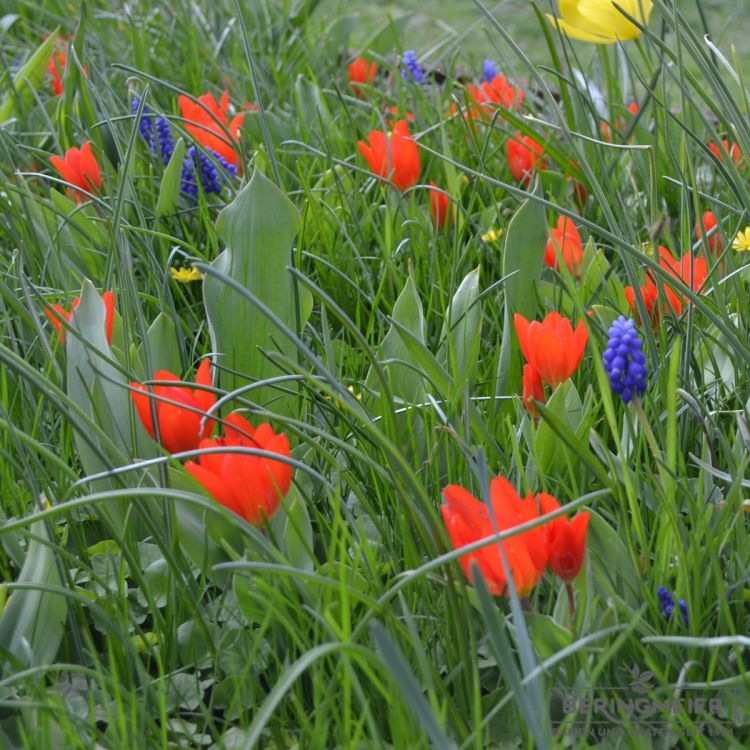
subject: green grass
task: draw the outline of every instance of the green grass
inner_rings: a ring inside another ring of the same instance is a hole
[[[647,722],[626,722],[626,736],[602,741],[600,747],[742,747],[748,744],[748,515],[748,265],[731,240],[750,223],[749,161],[720,163],[705,144],[728,137],[750,154],[741,9],[685,1],[686,24],[659,1],[647,34],[617,50],[562,40],[540,25],[530,3],[501,5],[494,24],[469,2],[380,4],[260,2],[86,4],[85,13],[57,0],[18,3],[2,29],[0,107],[0,259],[0,570],[5,605],[0,614],[0,747],[381,748],[563,747],[550,733],[573,692],[664,700],[677,686],[707,700],[732,687],[731,741],[689,709],[669,716],[666,739],[637,737]],[[269,523],[255,528],[213,500],[183,467],[196,454],[172,456],[150,439],[131,403],[129,388],[165,368],[192,382],[199,359],[213,355],[217,424],[233,409],[289,437],[294,485]],[[457,483],[487,502],[488,479],[502,474],[522,493],[550,492],[570,514],[591,512],[585,564],[574,582],[575,613],[561,582],[548,571],[527,598],[490,595],[480,579],[468,582],[441,517],[442,490]],[[166,166],[139,134],[131,101],[138,96],[192,147],[176,98],[227,89],[234,105],[261,101],[263,112],[248,113],[240,136],[241,175],[225,178],[220,194],[182,195],[179,159]],[[580,368],[548,397],[537,425],[521,404],[521,356],[511,320],[517,311],[538,320],[553,310],[586,324],[590,335]],[[642,405],[624,404],[610,390],[601,359],[611,321],[630,312],[623,288],[644,285],[646,271],[684,296],[682,313],[664,312],[658,326],[639,327],[650,371]],[[374,177],[356,147],[392,104],[414,113],[422,175],[404,194]],[[468,124],[449,112],[466,97],[454,76],[479,75],[486,55],[527,91],[523,109]],[[101,191],[87,204],[70,202],[49,157],[89,139],[104,173]],[[562,212],[574,218],[586,245],[581,280],[542,264],[547,232]],[[527,190],[512,178],[506,154],[507,138],[520,130],[543,142],[547,167]],[[664,272],[648,249],[660,244],[709,259],[706,288],[693,292]],[[573,67],[595,82],[608,103],[611,128],[634,96],[643,112],[611,145],[601,139],[601,117],[591,91],[575,85]],[[56,27],[75,41],[60,98],[53,96],[45,72],[49,49],[34,53]],[[448,73],[445,85],[416,86],[398,75],[398,57],[408,48]],[[366,98],[352,97],[345,72],[350,50],[362,48],[380,67]],[[451,195],[456,222],[437,232],[430,216],[428,182],[433,181]],[[715,257],[694,230],[696,215],[712,209],[725,250]],[[44,313],[49,303],[68,308],[79,294],[82,300],[63,344]],[[703,44],[696,22],[701,7],[726,59],[738,43],[737,70],[731,70]],[[690,619],[663,616],[657,594],[662,585],[686,601]],[[117,312],[110,346],[98,291],[115,291]],[[177,284],[168,269],[189,266],[206,273],[203,283]],[[388,11],[418,11],[406,29],[387,24]],[[575,182],[585,185],[586,201],[576,200]]]

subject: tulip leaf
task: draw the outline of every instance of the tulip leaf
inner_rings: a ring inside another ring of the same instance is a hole
[[[203,285],[204,298],[214,350],[219,353],[220,383],[225,390],[233,390],[247,383],[282,375],[283,371],[265,352],[275,352],[293,359],[297,356],[292,338],[297,332],[298,303],[295,299],[295,285],[290,271],[292,243],[300,225],[300,217],[295,207],[282,191],[256,169],[250,181],[220,214],[217,221],[217,230],[227,246],[212,264],[214,274],[207,274]],[[252,391],[253,399],[263,404],[273,403],[273,410],[281,414],[290,410],[290,396],[279,396],[279,391],[267,386]],[[278,324],[250,299],[228,285],[229,280],[244,289],[278,319]]]
[[[31,587],[13,591],[0,616],[0,643],[4,652],[25,666],[30,667],[50,664],[55,659],[63,634],[67,611],[64,594],[42,589],[46,586],[62,586],[54,549],[45,520],[33,522],[30,531],[30,539],[24,563],[16,583]]]
[[[175,144],[173,153],[164,171],[157,201],[156,212],[156,217],[162,217],[174,212],[179,198],[185,152],[185,141],[180,137]]]
[[[29,59],[16,73],[11,82],[9,68],[5,69],[0,82],[0,89],[7,91],[0,105],[0,125],[4,124],[14,116],[17,112],[18,105],[29,106],[34,100],[34,94],[45,83],[47,75],[47,64],[52,53],[59,34],[59,28],[56,28],[37,49]]]
[[[329,109],[323,99],[319,88],[311,81],[299,75],[295,83],[295,94],[302,138],[309,139],[310,129],[316,125],[326,130],[332,126],[332,117]]]
[[[105,332],[106,311],[102,297],[87,279],[83,285],[79,305],[71,316],[70,329],[65,335],[65,344],[67,360],[67,394],[101,429],[111,442],[100,446],[106,455],[97,454],[81,434],[75,433],[75,441],[82,462],[87,473],[99,472],[121,464],[131,453],[131,442],[125,428],[130,424],[128,394],[124,376],[111,364],[112,356]],[[98,382],[101,398],[97,399],[94,392]]]
[[[276,515],[284,517],[283,534],[283,544],[288,561],[296,568],[310,572],[315,569],[316,563],[313,551],[313,537],[312,528],[306,505],[296,489],[292,487]]]
[[[501,397],[517,391],[520,380],[521,363],[518,354],[518,345],[513,328],[513,314],[519,313],[531,321],[536,317],[538,305],[536,287],[541,275],[548,231],[543,204],[533,198],[529,198],[521,206],[511,220],[505,235],[505,247],[503,257],[503,270],[505,297],[503,333],[497,372],[496,395]],[[534,197],[542,197],[541,184],[537,178],[532,193]]]
[[[583,406],[577,390],[571,380],[567,380],[556,388],[546,403],[547,409],[555,414],[561,422],[567,425],[572,433],[577,434],[583,418]],[[546,421],[542,421],[536,434],[534,442],[535,456],[538,469],[543,475],[549,475],[552,469],[564,456],[568,449],[565,445],[561,445],[558,435]]]
[[[423,375],[417,361],[413,358],[410,349],[400,328],[412,334],[415,342],[424,346],[425,342],[425,322],[421,303],[412,274],[410,272],[403,290],[397,299],[393,309],[393,323],[383,339],[378,350],[378,357],[388,377],[394,397],[407,403],[416,403],[421,401],[425,391]],[[377,381],[372,367],[365,382],[368,388],[376,387]]]
[[[462,392],[466,383],[470,389],[473,384],[481,339],[482,311],[479,302],[479,268],[472,271],[464,278],[456,291],[446,312],[446,318],[441,335],[441,344],[437,354],[437,360],[451,375],[453,382],[452,396],[455,397]]]
[[[173,321],[169,316],[162,312],[156,318],[147,331],[146,338],[139,352],[139,359],[150,372],[144,372],[144,378],[151,379],[157,370],[161,369],[176,373],[183,371],[179,347],[177,343],[177,332]]]

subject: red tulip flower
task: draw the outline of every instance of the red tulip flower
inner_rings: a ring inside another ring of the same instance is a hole
[[[152,405],[156,416],[161,444],[170,454],[197,449],[202,439],[211,433],[213,422],[209,419],[201,426],[206,413],[216,402],[216,395],[205,389],[212,386],[210,360],[204,358],[196,372],[195,383],[205,388],[192,389],[173,373],[165,370],[158,370],[154,375],[154,380],[173,382],[173,385],[154,385],[151,391],[145,386],[136,382],[131,382],[131,395],[142,423],[152,439],[157,439],[152,416]]]
[[[551,570],[567,584],[571,583],[577,576],[584,560],[586,548],[586,539],[590,516],[589,512],[580,512],[570,521],[562,516],[546,523],[547,535],[548,563]],[[540,492],[538,496],[542,513],[547,514],[559,510],[560,505],[552,496]]]
[[[508,140],[506,149],[509,166],[514,179],[520,182],[525,186],[529,185],[535,168],[545,169],[546,163],[542,157],[543,151],[542,146],[529,136],[522,136],[519,131],[514,137]]]
[[[531,493],[522,501],[513,487],[504,477],[497,477],[490,482],[490,496],[494,525],[486,505],[475,498],[465,488],[452,484],[443,490],[445,504],[440,507],[453,547],[458,549],[492,535],[534,520],[540,516],[536,500]],[[502,545],[518,596],[527,596],[542,576],[548,561],[547,548],[547,532],[543,525],[502,540]],[[496,596],[506,593],[507,582],[498,542],[493,542],[480,549],[461,556],[459,560],[467,577],[472,580],[472,565],[477,565],[490,593]]]
[[[59,97],[63,92],[63,84],[62,77],[67,64],[67,45],[64,44],[64,51],[58,47],[58,51],[51,54],[47,64],[47,72],[51,81],[54,95]],[[81,66],[85,75],[87,72],[87,67]]]
[[[724,163],[726,153],[730,156],[736,166],[738,165],[741,157],[739,146],[735,143],[730,144],[728,140],[724,139],[719,146],[712,141],[708,143],[709,150],[717,157],[720,162]]]
[[[59,96],[63,93],[62,76],[67,63],[67,56],[65,52],[59,52],[51,54],[47,64],[47,71],[51,79],[54,95]]]
[[[265,457],[234,452],[215,452],[201,455],[197,462],[189,460],[184,467],[213,497],[216,501],[254,525],[259,525],[272,516],[291,487],[292,469],[288,463]],[[290,458],[290,444],[285,434],[276,434],[268,423],[264,423],[255,428],[241,415],[232,412],[225,420],[224,436],[214,439],[205,439],[200,442],[200,449],[241,447],[258,449]]]
[[[418,147],[409,132],[408,126],[405,120],[399,120],[395,125],[391,134],[387,134],[381,131],[370,131],[367,144],[359,140],[358,146],[362,154],[375,174],[385,179],[389,179],[402,191],[408,189],[416,183],[420,175],[421,169]]]
[[[707,236],[707,243],[711,252],[718,255],[723,249],[723,242],[716,217],[712,211],[708,211],[702,214],[702,222],[700,218],[696,219],[695,228],[696,235],[699,239],[703,239],[703,228]]]
[[[514,323],[520,346],[526,361],[536,369],[543,380],[553,388],[571,377],[580,364],[588,338],[588,332],[580,320],[574,332],[570,320],[555,312],[550,312],[542,322],[534,321],[530,323],[526,318],[519,314],[514,314]]]
[[[547,265],[559,270],[558,253],[562,256],[564,262],[571,274],[577,278],[580,276],[584,253],[582,241],[579,233],[572,220],[567,217],[560,217],[556,228],[550,229],[544,260]]]
[[[185,128],[203,147],[214,152],[239,169],[241,168],[239,153],[227,135],[227,130],[232,139],[237,140],[246,113],[237,114],[229,121],[229,94],[225,89],[218,105],[212,93],[206,93],[199,97],[197,102],[183,95],[179,96],[178,101],[182,117],[185,121]]]
[[[448,197],[443,191],[435,189],[430,189],[430,206],[434,224],[436,228],[440,230],[444,228],[450,212],[450,201]],[[429,185],[433,188],[437,187],[436,183],[430,181]]]
[[[61,344],[65,341],[66,328],[63,328],[61,319],[69,323],[73,312],[79,306],[80,298],[75,298],[69,311],[56,304],[50,304],[48,309],[45,310],[47,317],[52,325],[59,333]],[[105,291],[101,297],[105,307],[105,331],[108,343],[111,343],[114,320],[114,293],[111,291]]]
[[[648,317],[651,321],[654,329],[658,328],[659,318],[659,309],[657,304],[658,294],[656,286],[650,278],[647,283],[639,288],[647,313]],[[625,296],[633,315],[642,323],[637,307],[635,289],[631,286],[626,286],[624,291]]]
[[[535,369],[533,365],[526,363],[523,368],[523,404],[532,418],[538,418],[539,413],[532,400],[539,403],[544,403],[545,399],[544,387],[542,381],[539,371]]]
[[[355,84],[366,84],[370,85],[374,80],[376,73],[376,62],[368,62],[364,57],[357,57],[348,67],[349,82],[353,92],[357,96],[361,96],[362,92],[361,88]]]
[[[67,183],[89,193],[97,193],[101,190],[102,180],[101,170],[92,152],[91,143],[86,141],[80,149],[76,147],[69,148],[64,157],[56,156],[50,157],[51,163]],[[89,197],[83,193],[68,187],[67,193],[69,197],[74,197],[77,204]]]
[[[680,281],[693,291],[699,291],[704,284],[708,275],[708,265],[705,257],[696,258],[692,253],[686,253],[679,261],[674,258],[669,250],[663,247],[659,247],[659,261],[662,268],[667,271],[676,279]],[[687,298],[666,284],[665,290],[669,303],[677,315],[681,313],[683,304],[688,302]],[[654,282],[647,277],[647,284]]]

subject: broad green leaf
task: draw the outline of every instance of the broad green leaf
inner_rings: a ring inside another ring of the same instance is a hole
[[[218,275],[207,274],[203,286],[205,304],[214,349],[218,354],[221,388],[232,390],[244,384],[281,375],[284,371],[266,356],[264,351],[277,352],[289,358],[296,358],[296,349],[290,337],[298,332],[294,282],[290,272],[292,243],[301,223],[298,212],[287,196],[257,169],[248,184],[239,192],[234,201],[221,212],[217,221],[217,230],[227,246],[211,265]],[[270,405],[275,412],[288,412],[291,400],[289,396],[279,396],[279,391],[270,387],[263,387],[253,391],[253,399]],[[247,291],[279,319],[280,326],[255,304],[225,282],[228,278]]]
[[[0,108],[0,125],[5,123],[17,114],[17,105],[27,106],[34,101],[34,94],[46,81],[48,62],[59,34],[59,27],[53,31],[28,60],[17,72],[12,81],[10,79],[10,74],[7,68],[0,83],[0,88],[5,92]]]
[[[164,171],[157,201],[156,212],[157,217],[162,217],[174,212],[179,198],[183,164],[185,155],[185,141],[180,137],[176,143],[171,158]]]
[[[329,109],[323,99],[320,90],[316,84],[300,75],[296,80],[294,89],[302,137],[307,141],[311,129],[322,129],[328,130],[332,124],[332,117]]]
[[[26,588],[13,591],[0,615],[0,643],[3,651],[28,667],[50,664],[55,659],[63,634],[67,611],[65,598],[62,594],[43,590],[42,586],[62,586],[55,553],[44,519],[31,524],[29,543],[24,564],[18,578],[17,583],[41,588]]]
[[[92,436],[75,432],[74,437],[81,462],[86,472],[90,474],[99,472],[128,463],[134,452],[131,430],[130,398],[124,375],[112,364],[113,356],[106,337],[105,324],[105,306],[100,295],[87,279],[83,285],[79,305],[71,316],[70,331],[64,336],[67,362],[67,377],[66,390],[71,399],[91,418],[100,429],[99,450],[95,450],[89,442]]]
[[[177,339],[177,332],[173,320],[162,311],[156,318],[148,330],[144,344],[140,347],[139,358],[144,367],[148,367],[152,371],[145,374],[146,379],[150,379],[157,370],[162,369],[175,373],[179,373],[183,370]]]
[[[313,553],[313,534],[310,520],[306,505],[294,486],[282,504],[277,514],[284,517],[283,536],[283,544],[287,558],[294,567],[308,571],[314,571],[316,563]]]
[[[438,361],[451,374],[453,382],[453,397],[462,391],[467,382],[470,389],[473,383],[481,339],[482,313],[479,301],[479,267],[470,272],[462,281],[453,297],[446,313],[446,319],[441,336],[441,343],[437,356]]]
[[[569,427],[572,433],[577,433],[583,417],[583,406],[576,388],[571,380],[567,380],[556,388],[546,403],[547,408]],[[563,460],[563,452],[569,449],[560,442],[558,435],[546,421],[542,421],[536,434],[534,444],[536,462],[539,469],[544,475],[549,475],[553,467]],[[573,463],[577,460],[573,455]]]
[[[399,330],[399,326],[411,333],[418,343],[425,345],[425,322],[421,303],[412,274],[410,274],[403,289],[394,306],[392,319],[397,325],[391,325],[378,350],[378,358],[388,376],[394,397],[409,403],[421,402],[425,390],[424,381],[418,364],[410,353],[410,349],[404,340],[404,334]],[[365,382],[368,387],[377,389],[378,382],[372,367]]]

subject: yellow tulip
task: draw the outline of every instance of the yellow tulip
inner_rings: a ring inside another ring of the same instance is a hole
[[[576,0],[559,0],[559,17],[547,16],[551,23],[556,24],[562,33],[573,39],[600,44],[608,44],[637,38],[642,31],[618,10],[618,6],[642,25],[647,24],[653,5],[651,0]]]

